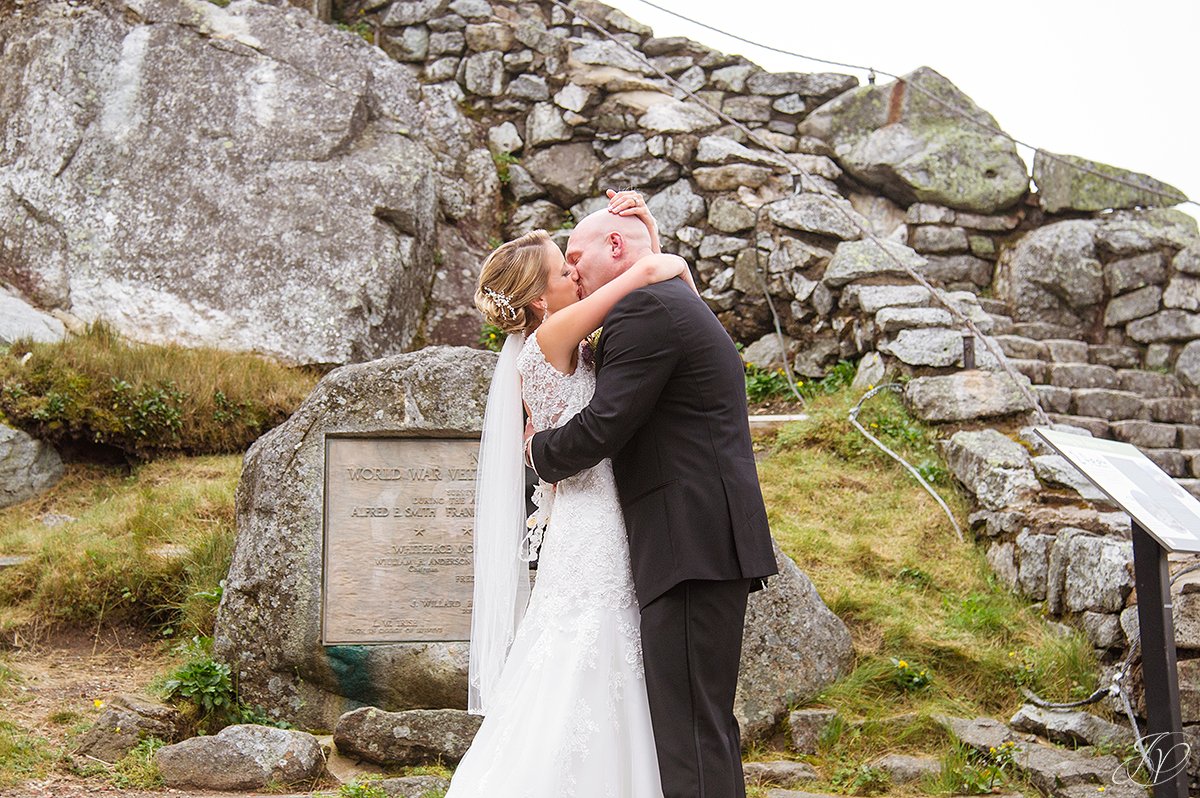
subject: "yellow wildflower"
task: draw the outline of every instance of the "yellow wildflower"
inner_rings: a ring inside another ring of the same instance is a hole
[[[899,660],[897,664],[898,668],[907,668],[908,666],[907,662],[903,660]]]
[[[99,709],[104,706],[104,702],[100,699],[94,699],[93,703],[95,708]]]

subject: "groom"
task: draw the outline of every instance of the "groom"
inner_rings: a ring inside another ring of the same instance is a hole
[[[749,435],[743,363],[731,339],[705,303],[680,279],[649,285],[624,297],[607,316],[596,352],[597,382],[591,404],[562,427],[537,433],[526,446],[531,463],[541,479],[554,484],[610,456],[627,527],[634,581],[641,610],[641,629],[648,696],[665,798],[744,798],[740,738],[733,710],[747,596],[777,570]],[[601,210],[585,218],[571,233],[565,257],[584,296],[618,276],[651,250],[650,236],[642,220]]]

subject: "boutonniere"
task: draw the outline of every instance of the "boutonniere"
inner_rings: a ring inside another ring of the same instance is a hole
[[[590,367],[595,367],[595,355],[597,350],[598,344],[603,328],[601,327],[594,331],[591,335],[584,339],[581,354],[583,361]]]

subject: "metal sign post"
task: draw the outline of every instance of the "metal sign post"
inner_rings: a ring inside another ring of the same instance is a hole
[[[1183,798],[1188,795],[1187,748],[1183,743],[1180,697],[1178,684],[1167,551],[1134,519],[1132,527],[1142,666],[1147,726],[1145,740],[1150,762],[1158,772],[1149,774],[1153,784],[1155,798]]]
[[[1134,560],[1147,732],[1142,738],[1147,754],[1146,767],[1155,798],[1185,798],[1188,794],[1188,746],[1183,735],[1167,552],[1173,551],[1200,552],[1200,503],[1132,445],[1036,427],[1035,432],[1131,517]]]

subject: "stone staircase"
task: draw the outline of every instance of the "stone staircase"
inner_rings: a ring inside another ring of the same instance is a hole
[[[1133,444],[1193,495],[1200,497],[1200,397],[1172,374],[1146,368],[1142,351],[1132,346],[1089,343],[1079,340],[1075,332],[1052,324],[1013,322],[1005,302],[980,298],[980,304],[992,319],[992,335],[1013,366],[1030,380],[1043,409],[1053,422],[1082,428],[1099,437]]]

